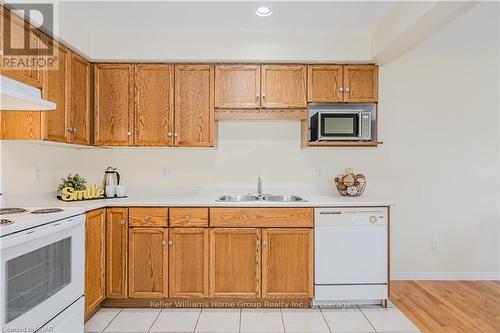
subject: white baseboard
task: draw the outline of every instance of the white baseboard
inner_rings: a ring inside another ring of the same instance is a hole
[[[500,272],[442,272],[438,273],[432,272],[392,272],[391,275],[391,280],[496,280],[500,280]]]

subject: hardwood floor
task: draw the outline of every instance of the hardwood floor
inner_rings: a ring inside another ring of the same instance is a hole
[[[391,281],[391,300],[422,332],[437,333],[474,333],[478,332],[493,333],[500,333],[500,281]]]

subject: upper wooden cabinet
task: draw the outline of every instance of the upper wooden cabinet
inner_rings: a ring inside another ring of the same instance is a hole
[[[106,228],[106,209],[100,209],[86,213],[85,236],[85,317],[87,318],[93,314],[105,297],[105,268]]]
[[[173,143],[173,100],[173,67],[169,65],[135,65],[135,113],[134,120],[135,134],[134,145],[139,146],[171,146]]]
[[[90,64],[83,58],[71,52],[69,59],[69,91],[68,98],[69,104],[68,108],[69,128],[69,142],[74,144],[89,145],[91,142],[91,123],[90,100],[90,92],[91,88],[90,81]]]
[[[7,10],[2,6],[0,9],[2,22],[0,22],[1,26],[0,47],[3,51],[8,46],[3,44],[7,41],[6,34],[9,33],[10,47],[14,49],[25,49],[40,50],[43,44],[42,39],[43,34],[39,31],[16,15]],[[42,70],[38,68],[20,69],[17,68],[13,70],[9,69],[10,66],[2,64],[1,69],[1,74],[12,78],[33,86],[42,87],[43,83],[43,74]],[[11,29],[9,31],[5,28]]]
[[[96,145],[123,146],[133,145],[133,93],[134,95],[133,65],[125,64],[100,64],[94,66],[94,92],[95,96],[94,131]]]
[[[340,65],[310,65],[308,68],[308,102],[323,102],[327,103],[342,102],[343,100],[343,67]]]
[[[332,103],[337,102],[378,102],[378,66],[374,65],[308,65],[308,102],[318,102],[316,103],[328,102]]]
[[[378,66],[374,65],[345,65],[343,74],[344,76],[344,102],[378,102]]]
[[[306,78],[307,74],[305,65],[262,65],[262,72],[261,105],[265,108],[303,108],[307,106],[306,97]]]
[[[106,240],[106,261],[107,265],[106,270],[106,298],[127,298],[127,277],[128,229],[128,208],[108,208],[106,221],[107,225]]]
[[[168,228],[139,227],[141,228],[129,228],[129,277],[128,281],[130,298],[159,298],[168,297],[168,250],[167,246],[168,234]]]
[[[217,65],[215,68],[215,108],[260,108],[261,104],[261,87],[260,83],[261,73],[259,65]]]
[[[69,119],[67,110],[68,104],[69,85],[67,83],[68,67],[70,56],[70,52],[60,44],[46,37],[48,47],[53,47],[55,52],[57,52],[57,69],[46,70],[44,74],[44,84],[43,93],[44,97],[52,102],[56,103],[56,110],[44,112],[43,116],[45,123],[45,128],[44,139],[59,142],[69,142],[69,136],[70,132],[69,123]]]
[[[193,146],[194,147],[209,147],[214,146],[214,133],[215,129],[214,116],[214,66],[210,65],[179,65],[175,67],[175,116],[174,145],[181,147]]]

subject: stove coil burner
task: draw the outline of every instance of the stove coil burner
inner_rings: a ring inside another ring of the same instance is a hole
[[[18,213],[22,213],[27,211],[26,209],[20,208],[0,208],[0,215],[13,214]]]
[[[46,209],[42,209],[31,211],[31,214],[43,214],[54,213],[63,211],[63,209],[59,208],[48,208]]]
[[[13,221],[5,219],[0,219],[0,226],[4,226],[9,225],[14,223]]]

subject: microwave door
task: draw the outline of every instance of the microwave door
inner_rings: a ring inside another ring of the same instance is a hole
[[[334,114],[329,113],[325,113],[320,115],[320,140],[357,140],[360,132],[359,127],[361,122],[358,113]]]

